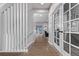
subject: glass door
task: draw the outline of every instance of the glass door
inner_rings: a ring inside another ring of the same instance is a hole
[[[63,50],[70,55],[75,56],[79,56],[79,4],[75,3],[65,3],[63,6],[63,11],[64,9],[63,14],[63,28],[64,26],[63,31],[64,31],[63,36],[64,37],[63,40]]]
[[[69,3],[65,3],[63,6],[63,49],[67,55],[68,54],[70,53],[69,51],[70,47],[70,44],[69,46],[70,40],[69,41],[70,38],[70,34],[71,36],[70,31],[70,25],[69,18],[70,20],[69,16],[69,14],[70,16],[69,11],[70,13],[69,6],[70,8]]]
[[[54,42],[59,46],[60,45],[59,42],[59,37],[60,39],[59,32],[59,9],[54,15],[54,26],[55,24],[54,29],[54,34],[55,38],[54,36]]]
[[[61,42],[62,38],[61,40],[62,33],[61,35],[62,32],[62,28],[61,30],[62,26],[62,21],[61,17],[62,19],[61,15],[62,17],[61,13],[62,9],[61,11],[61,5],[59,5],[57,9],[55,11],[53,16],[54,20],[54,43],[57,49],[59,50],[61,47]]]

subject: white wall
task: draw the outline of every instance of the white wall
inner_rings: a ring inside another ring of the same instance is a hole
[[[34,38],[34,34],[33,25],[33,15],[32,6],[29,2],[27,5],[28,10],[27,11],[27,20],[28,18],[27,23],[27,50],[28,48],[34,41],[33,36]]]

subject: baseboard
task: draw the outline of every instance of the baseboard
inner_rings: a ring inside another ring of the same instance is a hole
[[[28,50],[28,49],[26,49],[25,51],[27,54]]]
[[[53,45],[53,43],[49,41],[47,42],[51,45]]]
[[[63,53],[55,47],[53,43],[49,41],[48,42],[50,45],[51,46],[56,48],[57,50],[61,55],[62,57],[63,55]]]
[[[28,49],[24,50],[26,51],[21,50],[19,51],[0,51],[0,53],[12,53],[21,52],[28,52]]]
[[[31,44],[35,42],[35,40],[31,41],[27,46],[26,49],[28,49]]]

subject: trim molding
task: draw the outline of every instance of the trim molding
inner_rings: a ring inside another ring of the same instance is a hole
[[[27,54],[28,50],[29,49],[25,49],[25,51],[23,48],[22,50],[14,51],[0,51],[0,52],[5,53],[9,52],[10,53],[21,52],[26,52]]]
[[[29,48],[30,45],[35,42],[34,40],[32,41],[27,45],[26,49]]]
[[[49,44],[54,46],[53,43],[52,44],[49,40],[48,42]]]
[[[57,50],[61,55],[59,56],[63,56],[63,53],[61,51],[56,48],[56,46],[54,46],[54,44],[52,42],[48,41],[48,43],[52,46],[50,47],[55,47],[55,49],[57,49]]]

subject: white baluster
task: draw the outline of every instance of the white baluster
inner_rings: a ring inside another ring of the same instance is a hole
[[[10,51],[10,36],[11,38],[10,33],[10,8],[8,8],[7,12],[8,10],[8,51]]]
[[[25,46],[26,42],[25,43],[26,33],[26,4],[24,2],[23,7],[23,50],[25,50]]]
[[[1,43],[2,50],[0,51],[5,51],[5,41],[6,37],[5,32],[6,34],[5,29],[5,17],[4,19],[5,16],[4,11],[1,13],[2,17],[2,26],[3,24],[2,31],[2,41],[1,39],[2,45]]]
[[[17,7],[17,48],[19,52],[20,48],[19,45],[20,41],[19,43],[20,35],[20,4],[18,2]]]
[[[13,10],[13,6],[11,6],[11,50],[12,52],[14,48],[13,47],[14,43],[13,39],[14,41],[14,36],[13,31],[14,33],[13,28],[13,19],[14,21],[13,15],[14,11]]]
[[[4,50],[5,52],[7,49],[7,12],[8,11],[4,10],[4,14],[5,26],[5,36],[4,47],[5,47]]]
[[[1,36],[2,32],[1,23],[1,12],[0,14],[0,29],[1,27],[0,32],[0,52],[1,50],[1,44],[2,34]]]
[[[7,28],[6,26],[7,30],[6,39],[6,51],[8,51],[8,8],[6,11],[6,17],[7,23],[6,21]]]
[[[26,3],[26,50],[27,48],[27,33],[28,25],[27,27],[28,22],[27,24],[28,20],[28,5]]]
[[[17,31],[16,25],[17,13],[17,9],[16,11],[17,7],[17,4],[15,2],[14,7],[14,42],[15,48],[14,46],[15,52],[17,48],[16,44],[17,42],[16,43],[17,35],[16,37]]]
[[[22,22],[23,18],[22,15],[23,17],[22,12],[22,4],[20,4],[20,50],[22,50]]]

